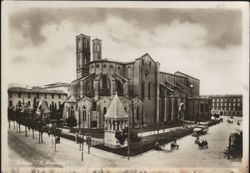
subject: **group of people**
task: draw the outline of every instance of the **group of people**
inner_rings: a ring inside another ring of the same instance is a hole
[[[197,137],[196,140],[197,145],[198,144],[205,145],[209,144],[208,143],[206,139],[203,139],[201,142],[198,135]]]
[[[160,142],[156,141],[155,146],[155,150],[161,150],[161,146],[160,148],[159,143]],[[179,145],[177,145],[177,140],[175,137],[173,141],[171,144],[171,149],[173,145],[174,147]]]

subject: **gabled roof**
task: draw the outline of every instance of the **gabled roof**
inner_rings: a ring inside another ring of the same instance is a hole
[[[85,98],[90,101],[93,102],[95,102],[95,100],[88,97],[84,95],[84,96],[79,99],[79,101],[80,101]]]
[[[105,113],[105,118],[112,118],[114,119],[127,118],[128,116],[124,109],[124,108],[118,96],[117,97],[117,93],[116,93],[108,109],[106,115]]]
[[[76,103],[76,101],[74,97],[75,96],[70,96],[68,100],[64,101],[67,103]]]
[[[144,58],[146,56],[148,56],[152,61],[156,63],[156,61],[154,61],[152,57],[147,53],[144,54],[140,57],[135,59],[138,60]]]
[[[138,96],[135,97],[131,99],[132,102],[136,100],[138,100],[142,102],[143,102],[141,98]]]

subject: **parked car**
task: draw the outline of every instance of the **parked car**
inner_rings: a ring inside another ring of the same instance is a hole
[[[195,137],[206,134],[208,131],[208,126],[198,126],[193,129],[193,134],[191,135]]]

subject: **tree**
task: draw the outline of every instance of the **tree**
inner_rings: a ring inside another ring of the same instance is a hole
[[[67,118],[66,121],[66,122],[69,127],[73,127],[77,125],[77,121],[75,117],[73,116],[71,116]]]
[[[128,138],[128,128],[126,128],[121,131],[116,131],[115,134],[116,139],[118,140],[121,145],[124,145],[125,140]],[[136,142],[140,140],[140,139],[137,134],[136,132],[131,129],[130,130],[130,134],[129,132],[130,137],[130,141],[132,142]]]
[[[230,137],[229,140],[231,140],[230,145],[230,146],[226,148],[225,153],[226,155],[230,157],[230,156],[234,158],[240,158],[242,157],[243,147],[243,132],[241,131],[233,133]]]

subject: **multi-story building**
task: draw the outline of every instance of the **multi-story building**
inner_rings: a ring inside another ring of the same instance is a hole
[[[70,83],[55,82],[57,83],[48,84],[43,86],[42,88],[48,90],[61,90],[68,94],[69,96],[70,92],[70,85],[71,87]]]
[[[241,95],[211,95],[209,96],[212,100],[212,108],[211,113],[212,115],[217,114],[227,116],[242,116],[242,100],[243,96]]]
[[[52,107],[56,109],[57,107],[57,110],[62,103],[66,100],[67,93],[63,92],[65,91],[57,90],[48,90],[37,87],[34,87],[30,89],[28,88],[16,87],[12,87],[8,89],[8,106],[11,107],[19,107],[24,104],[25,104],[31,109],[38,106],[41,99],[43,98],[43,100],[47,107],[50,108]]]
[[[104,117],[115,94],[117,92],[125,111],[130,118],[130,122],[133,127],[139,126],[139,124],[149,124],[175,121],[179,119],[193,118],[188,111],[187,106],[189,106],[188,101],[192,101],[199,96],[199,90],[200,80],[180,72],[173,74],[160,71],[160,63],[156,61],[147,53],[131,62],[121,62],[108,59],[102,59],[102,43],[100,39],[94,39],[92,42],[92,62],[91,59],[91,46],[90,37],[82,34],[76,36],[76,67],[77,79],[71,82],[71,95],[65,103],[64,116],[65,119],[71,115],[76,117],[79,127],[93,127],[104,128]],[[199,97],[198,100],[204,99],[201,103],[206,105],[210,103],[208,98],[203,98]],[[206,117],[209,119],[211,111],[208,109],[209,115]],[[196,103],[194,109],[199,109]],[[194,116],[202,117],[203,114]],[[205,121],[205,118],[200,119]]]

